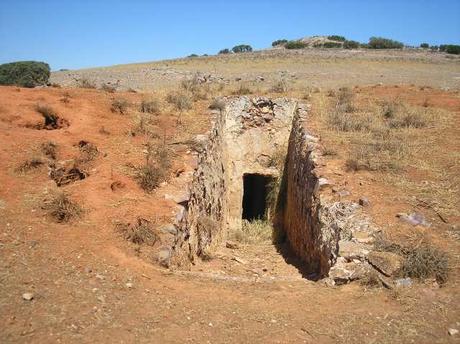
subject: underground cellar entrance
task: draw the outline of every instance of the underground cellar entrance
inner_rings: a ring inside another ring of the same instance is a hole
[[[267,213],[267,198],[269,191],[270,185],[274,177],[258,174],[243,174],[243,188],[242,219],[250,221],[258,219],[266,219]]]

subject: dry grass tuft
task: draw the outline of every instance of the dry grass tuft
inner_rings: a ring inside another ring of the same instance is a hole
[[[116,98],[118,99],[114,99],[111,104],[111,111],[115,113],[119,113],[123,115],[125,115],[127,112],[129,106],[129,102],[126,99],[122,98]]]
[[[141,245],[144,244],[152,246],[160,239],[158,235],[155,231],[151,222],[145,219],[141,218],[137,218],[134,224],[125,223],[121,223],[117,224],[116,228],[122,235],[125,239],[135,244]]]
[[[140,187],[147,192],[152,192],[156,188],[157,188],[162,181],[167,181],[171,167],[172,153],[165,144],[159,147],[148,144],[148,152],[145,165],[137,169],[136,178]]]
[[[256,219],[251,221],[243,220],[241,229],[235,230],[230,235],[233,241],[234,240],[244,244],[257,244],[271,242],[273,234],[273,226],[269,221],[260,219]]]
[[[402,269],[404,276],[412,277],[418,279],[435,278],[438,283],[442,284],[446,282],[448,278],[448,258],[446,253],[425,244],[419,247],[413,249],[406,255],[406,259]]]
[[[43,207],[54,220],[59,223],[63,223],[68,222],[73,219],[80,217],[83,211],[81,207],[76,203],[69,198],[69,196],[64,193],[60,193],[56,195],[50,200],[45,201]]]
[[[45,142],[43,142],[40,147],[43,154],[50,159],[55,160],[57,156],[57,144],[53,142],[49,141]]]
[[[95,89],[97,88],[95,82],[90,80],[86,78],[81,78],[83,79],[78,80],[77,87],[89,89]]]
[[[213,100],[209,106],[209,109],[216,110],[224,111],[226,105],[224,101],[221,99],[217,98]]]
[[[285,93],[289,91],[287,83],[285,80],[279,80],[271,87],[270,91],[276,93]]]
[[[232,92],[233,95],[246,95],[253,94],[253,90],[247,86],[242,83],[241,83],[237,89]]]
[[[175,106],[176,109],[180,111],[188,110],[192,108],[192,101],[191,97],[187,94],[183,92],[172,92],[167,95],[166,100],[169,103]]]
[[[161,111],[159,102],[157,101],[159,100],[151,99],[143,99],[140,105],[140,112],[145,113],[156,115],[160,114]]]
[[[39,158],[33,158],[29,160],[27,160],[25,161],[16,168],[16,171],[21,173],[25,173],[29,171],[37,168],[43,165],[45,163]]]
[[[108,93],[115,93],[116,91],[116,87],[113,86],[106,83],[103,83],[100,88],[104,91]]]

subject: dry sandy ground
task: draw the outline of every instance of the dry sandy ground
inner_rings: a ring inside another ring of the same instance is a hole
[[[11,87],[0,87],[0,265],[0,343],[91,343],[95,342],[144,343],[158,342],[235,343],[433,343],[459,342],[458,336],[448,336],[448,328],[460,328],[460,310],[458,304],[459,279],[458,202],[460,98],[458,92],[416,87],[361,87],[359,94],[373,99],[398,98],[413,104],[428,103],[430,107],[443,109],[449,113],[443,126],[423,129],[416,134],[428,142],[427,164],[413,163],[397,176],[362,172],[346,172],[344,163],[349,147],[347,141],[324,128],[321,113],[326,91],[313,95],[311,126],[327,145],[335,145],[338,154],[329,159],[330,178],[351,192],[349,199],[354,200],[364,195],[371,199],[371,207],[367,209],[379,226],[392,237],[409,240],[423,238],[447,252],[450,259],[450,279],[442,288],[431,281],[396,290],[366,287],[357,283],[336,287],[330,287],[303,279],[299,271],[285,262],[272,245],[247,246],[237,250],[222,249],[212,261],[199,263],[191,272],[169,271],[158,266],[151,248],[143,246],[139,248],[125,241],[115,230],[116,221],[132,221],[139,216],[150,219],[158,226],[169,221],[175,205],[163,195],[180,186],[181,181],[172,174],[170,183],[151,194],[144,193],[133,179],[130,167],[141,164],[145,158],[146,136],[130,134],[138,115],[134,104],[126,116],[111,112],[110,105],[114,98],[123,97],[137,105],[145,95],[130,93],[108,93],[97,90],[54,88],[30,90]],[[42,208],[43,201],[58,189],[44,165],[23,174],[15,170],[21,163],[39,154],[39,144],[50,140],[58,144],[58,160],[74,159],[79,153],[77,142],[84,140],[94,143],[101,153],[89,166],[89,178],[61,187],[85,208],[82,218],[66,224],[54,223]],[[386,82],[405,82],[457,87],[458,62],[440,57],[440,61],[428,62],[422,59],[372,62],[355,58],[351,64],[360,70],[371,70],[369,64],[388,70]],[[179,141],[205,131],[209,126],[208,99],[195,102],[193,109],[184,113],[181,126],[177,124],[177,112],[162,100],[162,112],[156,120],[157,143],[166,138],[168,142]],[[49,104],[71,124],[68,128],[53,130],[36,130],[24,126],[42,121],[35,109],[36,103]],[[396,220],[395,213],[419,210],[434,224],[429,228],[413,227]],[[192,159],[185,146],[175,145],[174,170],[190,169]],[[334,74],[328,74],[332,86],[350,82],[346,75],[339,75],[349,64],[343,59],[324,69],[336,68]],[[430,191],[421,195],[437,206],[433,208],[421,208],[413,201],[424,190]],[[382,72],[374,70],[363,77],[363,83],[379,82],[377,75]],[[125,187],[112,191],[110,185],[119,180]],[[21,297],[26,291],[34,294],[33,300],[27,301]],[[299,97],[304,93],[301,87],[288,95]],[[410,71],[410,75],[394,80],[402,70]],[[309,66],[316,71],[313,80],[322,80],[316,66]],[[154,98],[163,99],[164,93],[155,93]],[[232,260],[237,255],[245,264]],[[201,70],[200,62],[196,60],[196,70]],[[439,211],[448,223],[440,221]],[[214,68],[224,70],[225,64]],[[290,62],[278,62],[290,66]]]

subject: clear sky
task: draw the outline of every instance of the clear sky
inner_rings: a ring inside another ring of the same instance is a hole
[[[0,0],[0,63],[21,60],[41,60],[49,63],[54,71],[63,67],[71,69],[173,58],[193,54],[214,54],[221,49],[243,43],[250,44],[256,49],[269,47],[272,41],[281,38],[293,39],[313,35],[340,34],[357,41],[366,42],[370,36],[382,36],[398,40],[410,45],[418,45],[423,42],[437,45],[445,43],[460,44],[460,0],[346,0],[340,1],[302,0],[188,0]]]

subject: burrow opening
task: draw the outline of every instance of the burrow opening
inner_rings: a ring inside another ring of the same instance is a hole
[[[242,217],[243,220],[251,221],[259,219],[267,220],[268,210],[267,208],[268,204],[267,200],[273,179],[273,177],[269,175],[255,174],[250,174],[248,173],[243,175],[243,186]]]

